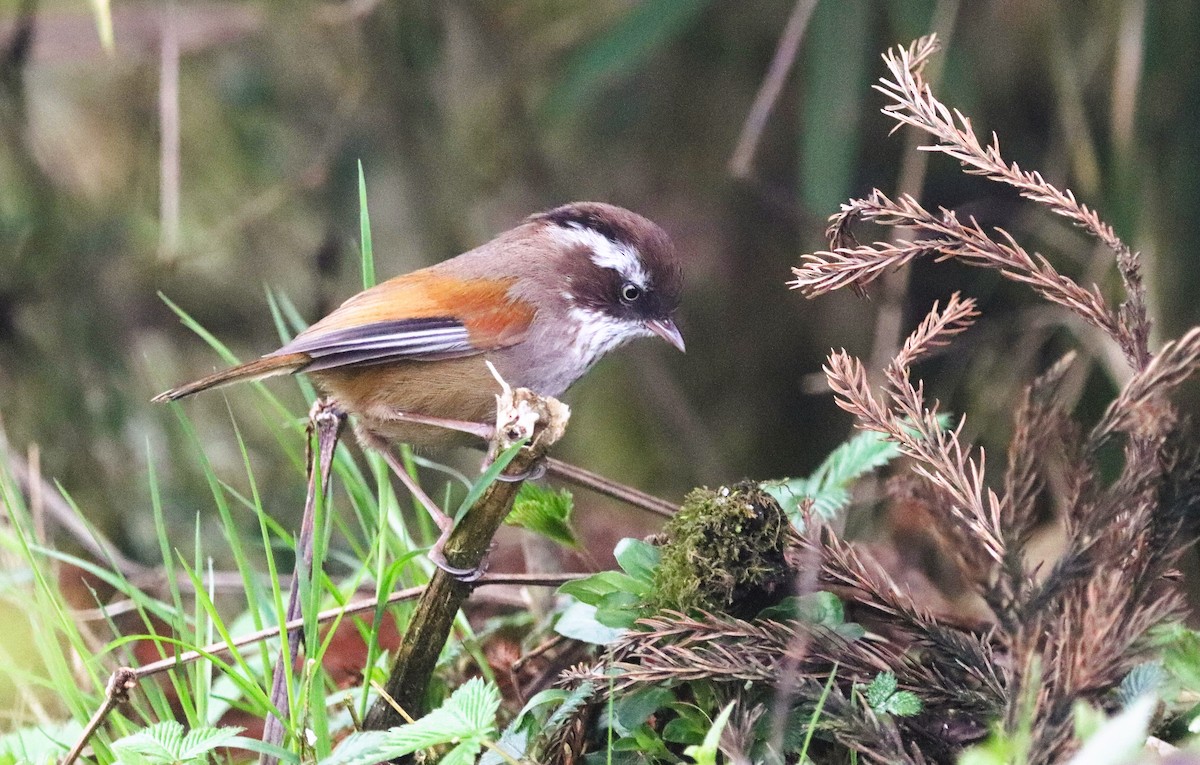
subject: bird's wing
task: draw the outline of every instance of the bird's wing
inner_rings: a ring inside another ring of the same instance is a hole
[[[353,297],[270,356],[304,353],[312,359],[302,371],[315,371],[343,366],[406,360],[432,360],[472,355],[514,344],[523,338],[536,312],[532,305],[509,297],[510,279],[477,279],[469,282],[427,271],[419,271],[384,282]]]

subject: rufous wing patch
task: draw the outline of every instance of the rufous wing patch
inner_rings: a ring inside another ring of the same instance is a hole
[[[513,279],[479,279],[467,281],[425,270],[391,279],[352,297],[328,316],[317,322],[276,353],[303,351],[315,357],[312,369],[389,361],[442,358],[483,352],[520,342],[537,312],[531,305],[508,296]]]

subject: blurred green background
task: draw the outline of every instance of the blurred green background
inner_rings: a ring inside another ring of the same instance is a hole
[[[927,205],[952,207],[1008,229],[1067,273],[1115,294],[1111,255],[995,184],[964,176],[943,156],[922,168],[904,130],[891,137],[872,84],[883,72],[879,53],[937,28],[946,47],[936,62],[939,96],[972,117],[979,133],[997,132],[1007,158],[1072,188],[1145,257],[1160,340],[1199,322],[1200,49],[1194,36],[1197,3],[1136,0],[1048,3],[1041,0],[900,1],[824,0],[805,18],[805,3],[665,0],[492,0],[297,2],[112,2],[113,48],[103,47],[103,3],[80,0],[0,0],[0,411],[13,451],[39,445],[43,474],[60,481],[94,522],[138,558],[156,556],[147,498],[147,459],[153,460],[172,518],[184,525],[212,505],[191,445],[170,409],[149,404],[152,394],[222,363],[158,298],[165,294],[246,359],[274,349],[278,340],[265,291],[285,295],[310,322],[359,288],[357,160],[366,168],[378,272],[383,278],[458,254],[540,209],[574,199],[599,199],[628,206],[663,224],[685,254],[687,286],[680,321],[689,353],[644,341],[611,357],[568,395],[576,413],[561,456],[672,499],[691,486],[805,473],[846,436],[850,425],[821,385],[820,364],[832,345],[872,358],[917,321],[932,301],[959,289],[981,301],[981,323],[921,370],[949,409],[970,412],[969,432],[987,445],[1003,445],[1018,386],[1069,347],[1083,349],[1078,408],[1085,420],[1105,405],[1122,373],[1095,336],[992,272],[922,262],[868,303],[845,293],[807,302],[784,285],[801,253],[821,247],[825,219],[848,197],[906,182]],[[285,423],[260,414],[252,391],[236,388],[185,402],[210,460],[235,486],[245,482],[230,410],[247,440],[261,486],[282,518],[298,514],[303,488],[277,439],[300,439]],[[749,160],[730,170],[736,145],[790,18],[799,47]],[[270,385],[302,412],[298,388],[286,379]],[[614,507],[585,497],[597,519]]]

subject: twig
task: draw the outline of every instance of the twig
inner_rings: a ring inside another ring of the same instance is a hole
[[[61,765],[72,765],[82,752],[87,743],[95,732],[114,708],[128,699],[129,692],[136,688],[138,681],[136,674],[128,668],[122,667],[113,673],[107,685],[104,704],[94,713],[83,730],[80,737],[64,759]]]
[[[167,657],[135,668],[119,667],[110,677],[105,704],[98,709],[63,764],[68,765],[78,755],[106,717],[123,699],[114,697],[113,687],[124,688],[125,694],[143,679],[205,659],[230,653],[239,648],[276,637],[283,631],[292,631],[304,628],[305,620],[301,615],[280,626],[265,628],[228,641],[217,642],[173,656]],[[557,586],[589,575],[584,573],[569,573],[556,576],[547,576],[539,574],[516,574],[486,575],[475,583],[477,587],[494,586]],[[361,613],[374,611],[380,605],[375,597],[362,599],[319,612],[314,621],[320,624]],[[426,586],[417,586],[394,592],[385,599],[384,604],[388,606],[420,597]]]
[[[524,389],[513,391],[505,386],[505,393],[499,396],[495,446],[502,449],[526,440],[528,445],[520,449],[503,473],[507,479],[494,481],[468,511],[442,547],[448,567],[465,570],[479,569],[496,532],[509,512],[521,484],[528,473],[545,455],[547,449],[563,435],[568,414],[567,408],[553,399],[541,398]],[[426,689],[459,610],[470,594],[474,584],[453,576],[439,567],[422,595],[404,636],[385,687],[388,694],[403,708],[418,716],[425,710]],[[381,700],[377,700],[363,721],[364,730],[386,730],[402,721],[393,708]]]
[[[770,114],[786,82],[791,69],[796,59],[799,47],[809,20],[817,4],[815,0],[798,0],[794,7],[781,36],[766,76],[761,84],[745,122],[729,164],[729,171],[734,177],[745,178],[751,175],[753,157]]]
[[[287,621],[291,622],[301,615],[300,581],[311,576],[317,495],[327,498],[333,457],[339,434],[346,417],[329,399],[319,399],[313,406],[309,416],[308,446],[310,451],[308,461],[308,485],[304,512],[299,536],[294,575],[292,580],[287,607]],[[287,713],[288,674],[300,647],[301,631],[299,627],[288,632],[286,651],[282,645],[274,668],[271,693],[272,709],[268,710],[263,733],[264,743],[281,746],[284,738],[284,719]],[[278,758],[264,752],[259,760],[264,765],[276,765]],[[314,432],[317,440],[317,465],[313,465],[312,442]]]
[[[588,489],[630,505],[664,517],[672,517],[678,509],[676,505],[588,470],[547,456],[544,461],[548,474],[559,478],[582,488]]]

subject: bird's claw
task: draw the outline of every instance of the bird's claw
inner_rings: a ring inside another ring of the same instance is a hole
[[[513,483],[529,480],[537,480],[543,477],[547,471],[547,467],[544,462],[539,461],[528,469],[518,474],[513,475],[502,473],[497,476],[497,480]]]

